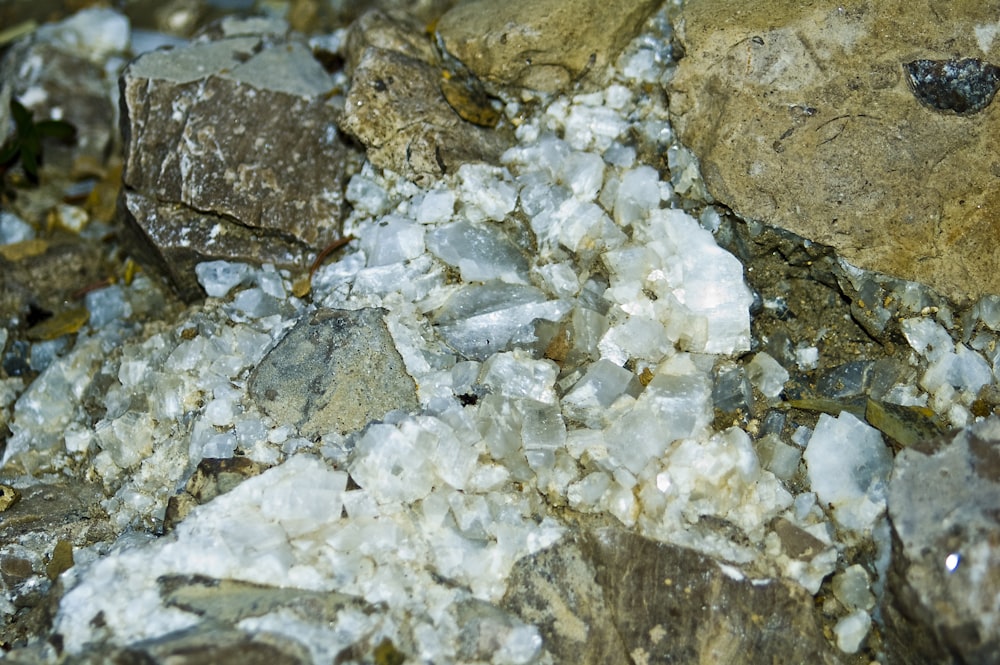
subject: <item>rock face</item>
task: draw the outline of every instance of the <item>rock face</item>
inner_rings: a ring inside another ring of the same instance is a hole
[[[963,302],[1000,291],[1000,260],[991,243],[1000,227],[1000,164],[992,144],[1000,126],[1000,112],[991,102],[998,81],[994,63],[1000,63],[1000,40],[995,40],[1000,1],[965,0],[944,6],[903,1],[805,4],[784,0],[748,5],[737,0],[710,0],[686,5],[676,29],[685,54],[670,85],[670,110],[679,138],[697,154],[710,193],[744,217],[771,223],[833,247],[849,261],[861,267],[928,284],[950,298]]]
[[[497,163],[501,154],[513,141],[508,129],[479,126],[464,119],[442,92],[443,71],[429,40],[407,22],[397,22],[380,12],[371,12],[357,20],[348,37],[347,61],[352,71],[352,79],[341,126],[366,146],[368,159],[378,167],[390,169],[421,184],[447,173],[454,173],[462,163],[471,162]],[[485,98],[482,107],[492,110]]]
[[[334,431],[346,433],[356,430],[394,409],[416,409],[416,384],[407,373],[383,318],[384,309],[343,310],[322,309],[298,323],[261,362],[251,376],[250,393],[262,410],[279,422],[297,425],[302,436],[315,437]]]
[[[564,91],[571,84],[592,74],[599,76],[638,30],[642,23],[661,3],[650,0],[642,0],[621,4],[592,0],[519,0],[501,3],[489,0],[476,0],[459,4],[443,16],[437,27],[446,49],[481,78],[499,86],[531,89],[549,93]]]
[[[800,587],[782,580],[751,581],[734,570],[727,572],[716,561],[684,548],[662,544],[614,527],[586,529],[576,541],[566,540],[547,550],[517,562],[503,606],[540,627],[546,648],[557,662],[589,663],[734,663],[738,662],[815,663],[842,663],[848,658],[825,640],[813,598]]]
[[[164,269],[185,299],[201,297],[192,267],[201,260],[222,259],[269,262],[285,266],[298,263],[310,250],[317,251],[339,236],[345,183],[361,159],[341,138],[336,125],[336,108],[325,98],[335,83],[302,43],[246,35],[143,55],[127,68],[120,81],[122,121],[125,149],[124,193],[121,207],[146,256]]]
[[[890,484],[888,506],[893,529],[893,561],[887,584],[891,600],[885,615],[896,654],[916,654],[896,660],[901,663],[978,663],[986,665],[1000,663],[1000,633],[996,630],[1000,617],[1000,419],[994,416],[960,432],[955,438],[905,449],[897,456]]]

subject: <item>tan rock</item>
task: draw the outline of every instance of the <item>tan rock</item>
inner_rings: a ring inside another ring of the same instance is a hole
[[[625,3],[606,2],[602,0],[515,0],[508,2],[489,0],[473,0],[458,5],[444,15],[438,25],[438,31],[448,52],[458,58],[477,76],[497,85],[526,88],[550,93],[561,91],[573,82],[590,74],[599,75],[636,33],[643,22],[661,3],[654,0],[635,0]]]
[[[1000,105],[987,104],[997,76],[989,63],[1000,64],[1000,0],[961,0],[946,4],[898,0],[807,3],[783,0],[748,4],[737,0],[705,0],[687,5],[676,26],[685,55],[670,86],[672,121],[681,141],[696,152],[710,193],[744,217],[771,223],[832,247],[854,265],[927,284],[960,303],[1000,291],[1000,257],[992,247],[1000,225],[1000,162],[994,145],[1000,126]],[[950,87],[941,78],[961,68],[966,58],[979,74]],[[914,78],[931,71],[930,88]],[[922,60],[951,62],[947,64],[913,64]]]

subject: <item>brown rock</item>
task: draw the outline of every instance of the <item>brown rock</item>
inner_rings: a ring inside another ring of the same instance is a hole
[[[221,258],[295,266],[310,249],[317,251],[339,237],[345,182],[360,164],[360,156],[341,139],[336,124],[337,109],[326,99],[334,82],[302,43],[247,36],[193,44],[185,48],[147,53],[131,63],[121,78],[122,125],[125,145],[125,208],[143,252],[156,256],[185,298],[194,296],[193,265],[200,261]]]
[[[515,0],[507,2],[488,0],[474,0],[459,4],[442,17],[437,27],[446,49],[482,79],[502,87],[524,88],[550,93],[563,91],[571,84],[588,77],[588,84],[598,83],[607,66],[636,34],[643,22],[661,3],[653,0],[638,0],[626,3],[616,3],[599,0]]]
[[[761,582],[731,577],[713,559],[684,548],[659,543],[616,527],[585,528],[576,541],[568,540],[516,563],[503,605],[541,628],[545,647],[558,662],[585,663],[647,662],[652,663],[845,663],[850,661],[825,639],[823,624],[811,596],[797,584],[777,579]]]
[[[441,69],[433,64],[399,52],[369,46],[364,51],[354,71],[342,122],[344,130],[356,136],[367,148],[368,159],[377,166],[390,169],[419,183],[456,171],[461,164],[469,162],[497,163],[500,155],[513,142],[509,131],[483,128],[466,121],[449,105],[441,91]]]
[[[1000,228],[1000,165],[992,146],[1000,126],[1000,111],[988,102],[997,83],[992,63],[1000,62],[1000,41],[994,39],[999,1],[962,0],[943,6],[894,0],[875,4],[870,2],[805,4],[787,0],[749,4],[735,0],[710,0],[686,5],[676,29],[685,54],[670,85],[670,110],[679,138],[697,154],[710,194],[744,217],[778,225],[820,243],[832,245],[844,258],[861,267],[928,284],[954,300],[966,301],[1000,291],[1000,260],[991,243]]]

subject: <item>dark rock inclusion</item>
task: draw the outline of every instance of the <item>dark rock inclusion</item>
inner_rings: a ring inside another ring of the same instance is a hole
[[[965,59],[961,60],[917,60],[904,64],[910,89],[920,102],[936,110],[951,112],[960,115],[968,115],[980,112],[990,104],[1000,85],[1000,68],[976,59]]]

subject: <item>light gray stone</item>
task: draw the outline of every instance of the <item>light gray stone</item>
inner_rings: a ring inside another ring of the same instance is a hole
[[[854,265],[930,285],[948,297],[963,303],[1000,290],[1000,259],[992,247],[1000,225],[996,211],[1000,203],[1000,165],[992,145],[1000,127],[1000,112],[986,101],[996,82],[991,63],[1000,62],[1000,40],[995,40],[1000,1],[963,0],[945,5],[899,0],[883,2],[813,3],[779,0],[749,4],[738,0],[709,0],[687,3],[675,27],[684,55],[669,86],[671,119],[680,140],[697,154],[710,194],[743,217],[776,225],[830,246]],[[980,61],[963,85],[957,72],[966,58]],[[927,59],[939,65],[913,65]]]
[[[384,309],[343,310],[321,309],[301,320],[261,362],[250,376],[250,393],[261,409],[281,424],[295,424],[302,436],[316,438],[327,432],[352,433],[393,410],[412,410],[417,408],[416,385],[408,373],[383,319]]]
[[[897,455],[889,489],[888,508],[893,531],[893,560],[888,579],[889,602],[885,610],[888,640],[900,663],[976,663],[987,665],[1000,663],[1000,567],[1000,418],[993,416],[946,439],[939,439],[904,449]]]

